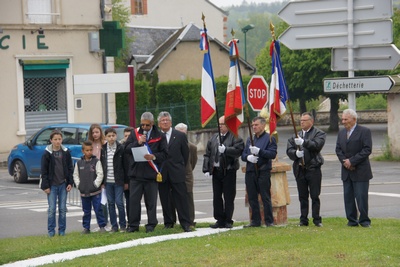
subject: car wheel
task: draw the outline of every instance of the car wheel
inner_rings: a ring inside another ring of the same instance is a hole
[[[14,181],[17,183],[26,183],[28,179],[27,174],[26,168],[24,164],[21,161],[17,160],[14,164],[13,169],[13,173]]]

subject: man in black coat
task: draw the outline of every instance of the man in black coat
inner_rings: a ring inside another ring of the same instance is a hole
[[[187,137],[184,133],[172,128],[172,117],[167,111],[161,111],[158,117],[159,126],[167,140],[168,156],[161,166],[162,180],[158,188],[163,211],[164,223],[165,228],[172,228],[175,222],[174,207],[175,205],[177,211],[180,224],[185,232],[190,232],[191,230],[190,226],[191,224],[189,213],[189,206],[187,196],[186,181],[186,167],[189,155],[189,150]]]
[[[234,203],[236,192],[237,170],[240,168],[239,159],[244,148],[244,143],[243,139],[239,137],[237,138],[230,132],[225,124],[225,118],[223,115],[219,120],[220,131],[222,142],[221,144],[220,142],[218,133],[212,136],[208,142],[204,156],[203,167],[203,172],[207,178],[208,177],[212,176],[213,196],[213,202],[214,218],[216,219],[216,223],[210,225],[211,228],[233,228],[233,223]]]
[[[344,201],[346,216],[348,220],[348,226],[356,226],[360,225],[364,227],[370,227],[371,221],[368,215],[368,200],[369,180],[373,178],[369,157],[372,151],[372,139],[370,129],[357,124],[357,113],[351,109],[345,109],[342,114],[342,123],[345,128],[339,131],[336,144],[336,153],[341,165],[341,178],[343,181]],[[358,217],[357,208],[359,213],[359,219]]]
[[[298,137],[294,136],[288,139],[286,152],[288,156],[293,162],[293,170],[297,185],[301,213],[299,226],[308,226],[309,222],[308,218],[309,208],[309,196],[312,201],[312,212],[313,222],[315,226],[320,227],[322,226],[322,219],[320,215],[320,201],[319,197],[321,190],[321,184],[322,178],[321,165],[325,162],[320,152],[325,144],[326,134],[321,130],[315,127],[314,126],[314,119],[311,113],[306,112],[301,115],[300,123],[302,130],[298,133]]]
[[[157,176],[161,163],[167,159],[167,145],[165,137],[154,124],[154,117],[152,113],[148,112],[144,112],[141,117],[141,125],[139,130],[133,129],[125,144],[125,156],[129,157],[133,157],[131,149],[146,146],[149,153],[144,155],[144,159],[134,159],[129,166],[128,175],[130,180],[129,189],[130,193],[129,200],[128,225],[127,232],[134,232],[139,231],[140,220],[141,216],[141,200],[143,195],[147,211],[148,221],[146,225],[146,232],[152,232],[158,223],[157,216],[157,191],[158,187]]]

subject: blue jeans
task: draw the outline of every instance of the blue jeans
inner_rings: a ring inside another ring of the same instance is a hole
[[[86,197],[81,197],[82,205],[82,209],[84,213],[82,220],[83,227],[86,229],[90,230],[91,215],[92,205],[96,216],[97,222],[99,226],[100,227],[104,227],[107,225],[106,224],[103,212],[101,206],[101,194],[97,194],[97,195]]]
[[[59,185],[52,185],[50,188],[50,192],[47,196],[49,208],[48,209],[48,232],[49,236],[55,236],[56,218],[56,211],[57,199],[58,201],[58,208],[59,212],[58,225],[59,226],[58,231],[60,235],[65,234],[66,226],[66,210],[67,212],[66,203],[67,195],[66,186],[65,182]]]
[[[110,221],[112,228],[117,229],[118,229],[117,217],[116,212],[115,205],[117,206],[118,210],[119,224],[121,228],[126,228],[126,217],[123,197],[124,189],[123,185],[118,185],[114,183],[107,183],[106,186],[106,191],[109,213],[110,217]]]

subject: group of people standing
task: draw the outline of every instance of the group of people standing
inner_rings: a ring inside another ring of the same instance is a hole
[[[62,146],[62,133],[56,130],[51,133],[50,138],[51,145],[47,147],[42,157],[41,189],[48,195],[48,236],[55,236],[57,199],[59,211],[59,235],[64,235],[66,227],[66,196],[74,184],[80,190],[82,201],[84,234],[90,233],[91,209],[95,211],[97,222],[101,232],[105,232],[109,212],[112,232],[122,231],[137,232],[141,221],[141,200],[144,199],[148,220],[145,226],[146,232],[152,232],[158,224],[157,215],[157,198],[159,194],[162,208],[165,229],[173,228],[177,221],[176,214],[183,230],[188,233],[194,229],[193,170],[197,162],[197,147],[187,140],[187,126],[181,122],[173,128],[171,115],[164,111],[157,116],[158,128],[151,112],[144,112],[141,116],[139,128],[125,128],[124,137],[121,143],[117,141],[116,129],[108,128],[103,136],[102,128],[97,123],[90,127],[88,139],[82,145],[82,158],[73,166],[69,150]],[[274,226],[271,197],[271,179],[272,161],[277,156],[277,141],[265,129],[267,122],[264,117],[254,117],[251,126],[254,134],[244,142],[242,138],[231,133],[225,124],[225,116],[219,117],[219,131],[211,137],[206,146],[202,170],[204,174],[212,179],[214,217],[216,221],[210,228],[232,228],[236,189],[237,171],[240,167],[239,158],[246,163],[245,182],[251,213],[250,223],[244,227]],[[336,146],[336,154],[342,166],[345,210],[349,226],[358,226],[369,227],[371,222],[368,216],[368,188],[372,173],[369,161],[369,156],[372,150],[371,130],[357,124],[357,114],[354,110],[348,109],[342,113],[342,123],[345,127],[338,134]],[[312,216],[314,225],[322,228],[322,219],[320,215],[320,198],[322,176],[321,167],[324,162],[321,152],[326,140],[326,133],[314,126],[313,114],[307,112],[302,114],[300,120],[301,130],[288,140],[286,153],[293,162],[293,172],[296,179],[301,213],[299,226],[308,226],[309,198],[311,198]],[[106,191],[108,208],[101,205],[102,188]],[[140,158],[133,152],[143,147],[147,151]],[[262,204],[264,214],[260,214],[260,199]],[[126,210],[123,198],[124,193],[126,200]]]

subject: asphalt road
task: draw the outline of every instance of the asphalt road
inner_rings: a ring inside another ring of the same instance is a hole
[[[0,238],[47,234],[47,199],[45,195],[38,187],[38,180],[32,180],[26,184],[16,184],[5,168],[0,168]],[[371,161],[374,177],[370,182],[369,201],[369,212],[373,222],[373,218],[400,218],[400,181],[399,177],[400,167],[399,162],[383,162]],[[334,153],[336,138],[336,133],[328,133],[326,144],[322,152],[325,162],[322,169],[323,177],[321,199],[321,217],[342,217],[344,226],[346,222],[344,211],[342,185],[340,178],[340,165]],[[203,155],[199,152],[199,159],[195,171],[195,177],[194,194],[197,222],[214,222],[212,204],[212,191],[210,178],[205,178],[201,171],[203,159]],[[248,209],[244,203],[245,192],[244,181],[244,174],[238,170],[237,192],[234,217],[234,221],[249,221]],[[287,208],[288,218],[298,218],[300,214],[296,185],[292,172],[288,171],[287,176],[291,201]],[[82,227],[81,222],[82,212],[79,206],[69,205],[67,216],[67,231],[81,231]],[[378,154],[385,143],[385,137],[387,130],[386,124],[366,125],[371,128],[373,137],[374,149],[373,154]],[[278,160],[291,164],[285,153],[287,139],[292,133],[291,127],[278,128],[279,132],[278,153]],[[162,213],[159,201],[158,218],[162,224]],[[146,223],[147,219],[143,206],[142,213],[142,223]],[[92,229],[96,228],[95,220],[93,215],[92,224]]]

